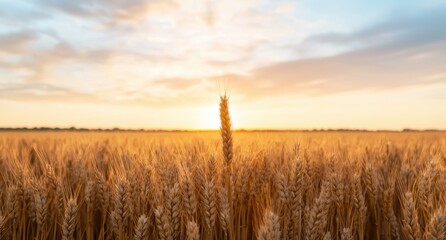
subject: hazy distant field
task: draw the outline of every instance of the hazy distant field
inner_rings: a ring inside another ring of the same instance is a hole
[[[444,239],[446,224],[444,208],[446,201],[446,133],[397,133],[283,132],[263,133],[233,132],[234,149],[232,163],[226,164],[223,158],[221,138],[218,132],[167,133],[99,132],[0,132],[0,219],[1,239],[66,239],[311,239]]]

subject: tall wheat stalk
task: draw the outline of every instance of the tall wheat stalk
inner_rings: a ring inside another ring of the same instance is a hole
[[[223,153],[224,159],[227,165],[230,165],[232,161],[233,157],[233,148],[232,129],[232,125],[230,116],[229,111],[229,98],[225,95],[220,97],[220,116],[221,126],[220,130],[222,139],[223,149]]]
[[[221,126],[220,131],[222,139],[223,156],[226,164],[224,169],[225,183],[226,187],[229,206],[228,216],[226,216],[226,220],[230,223],[232,222],[233,202],[233,198],[232,194],[233,190],[231,182],[232,172],[231,163],[233,159],[233,146],[232,129],[232,125],[229,110],[229,99],[226,94],[220,97],[220,116]],[[227,231],[229,239],[233,239],[233,229],[232,223],[225,227],[229,230]]]

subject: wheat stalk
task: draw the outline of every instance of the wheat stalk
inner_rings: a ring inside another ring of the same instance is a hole
[[[180,196],[179,184],[175,183],[173,187],[168,191],[169,196],[168,194],[166,201],[166,208],[168,216],[169,221],[172,227],[172,230],[173,238],[176,239],[179,237],[180,233]]]
[[[195,186],[192,181],[191,182],[190,176],[186,176],[185,180],[183,180],[182,188],[182,192],[183,202],[184,208],[187,214],[189,219],[193,219],[195,217],[197,208],[197,200],[195,190]]]
[[[216,206],[215,193],[215,185],[213,180],[212,179],[210,180],[205,182],[204,185],[202,192],[202,196],[204,215],[205,222],[207,227],[211,230],[215,225],[216,218],[217,214]]]
[[[327,223],[327,217],[330,205],[330,184],[329,180],[325,180],[323,184],[321,192],[314,205],[307,220],[308,221],[306,229],[306,233],[305,235],[307,240],[314,240],[319,238],[322,234],[322,232],[325,227]]]
[[[222,139],[223,145],[223,155],[226,163],[228,166],[232,162],[233,156],[233,150],[232,129],[231,119],[230,117],[228,104],[229,100],[229,99],[226,95],[220,97],[220,116],[221,126],[220,131]]]
[[[399,240],[401,239],[400,235],[400,231],[399,224],[396,217],[394,213],[392,213],[391,224],[391,231],[392,235],[395,240]]]
[[[124,236],[127,226],[129,220],[130,212],[129,194],[128,189],[128,184],[126,180],[122,179],[118,182],[117,186],[117,190],[115,198],[115,210],[114,208],[115,216],[115,222],[117,225],[117,233],[119,237],[117,238],[121,239]]]
[[[149,228],[149,219],[145,216],[147,215],[141,215],[138,219],[137,224],[135,228],[135,233],[134,240],[141,240],[148,239],[149,232],[148,234]]]
[[[264,224],[260,227],[258,237],[259,240],[280,240],[281,233],[280,230],[280,224],[278,216],[271,211],[267,210],[264,215]]]
[[[196,222],[193,221],[189,221],[187,224],[186,232],[187,238],[187,240],[199,240],[200,238],[199,228]]]
[[[221,226],[225,233],[226,234],[228,233],[230,221],[230,205],[228,199],[228,192],[226,188],[222,187],[219,192],[219,217]]]
[[[41,227],[45,224],[47,217],[48,213],[48,209],[46,193],[44,191],[39,189],[36,193],[35,196],[35,202],[36,216],[36,220],[37,224]]]
[[[446,217],[443,213],[439,212],[436,212],[432,217],[429,225],[428,230],[426,233],[426,239],[429,240],[445,240],[446,238]]]
[[[155,213],[156,224],[158,229],[158,233],[159,239],[164,240],[173,240],[172,227],[170,223],[163,207],[161,206],[160,206],[156,208],[154,213]]]
[[[75,240],[74,235],[76,227],[77,221],[77,213],[78,209],[77,204],[75,199],[71,198],[67,201],[67,205],[65,209],[65,213],[63,221],[62,230],[63,236],[63,240]]]
[[[28,217],[34,222],[36,222],[36,199],[34,191],[31,187],[26,187],[24,191],[24,197],[23,201],[24,201]]]
[[[407,239],[412,240],[419,240],[420,236],[420,228],[418,220],[417,211],[416,211],[412,193],[408,192],[405,195],[404,201],[403,222],[402,220],[403,226],[403,228],[405,231]]]

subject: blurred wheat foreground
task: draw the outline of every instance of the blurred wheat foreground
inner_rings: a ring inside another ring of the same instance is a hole
[[[230,239],[296,239],[314,240],[319,239],[411,239],[445,240],[446,222],[445,210],[446,198],[446,134],[441,132],[376,132],[370,133],[314,132],[232,132],[228,99],[222,96],[220,105],[221,133],[213,132],[168,133],[94,132],[83,133],[69,132],[0,132],[0,239],[160,239],[167,240]]]

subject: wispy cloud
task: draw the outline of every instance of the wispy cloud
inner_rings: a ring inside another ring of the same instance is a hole
[[[389,19],[368,27],[347,33],[327,33],[310,36],[295,47],[296,49],[316,47],[322,44],[329,44],[336,48],[346,45],[351,46],[350,50],[340,52],[329,56],[313,57],[283,62],[255,69],[247,76],[233,76],[235,87],[253,98],[274,94],[311,95],[329,94],[355,90],[382,90],[409,87],[415,85],[422,85],[446,82],[446,33],[443,29],[442,23],[446,21],[445,8],[443,7],[421,13]]]
[[[245,99],[251,101],[265,97],[278,96],[316,96],[362,90],[377,91],[421,85],[427,85],[445,81],[446,57],[445,6],[426,7],[414,12],[405,12],[370,22],[358,28],[345,27],[344,31],[337,31],[338,27],[330,24],[330,18],[320,22],[311,22],[297,14],[300,6],[293,1],[196,1],[154,0],[108,1],[102,0],[86,1],[35,0],[10,8],[17,13],[0,16],[5,21],[11,21],[17,16],[33,13],[37,23],[21,22],[16,30],[0,24],[0,98],[24,101],[74,101],[110,104],[136,104],[154,107],[179,104],[192,105],[209,98],[219,82],[229,80],[233,90]]]
[[[37,38],[37,35],[31,32],[21,31],[19,32],[15,32],[4,34],[0,34],[0,47],[1,45],[0,51],[7,53],[20,53],[24,51],[26,51],[26,46],[31,43],[31,42]]]
[[[152,1],[138,0],[119,1],[113,0],[110,1],[106,0],[97,0],[91,1],[85,0],[73,1],[45,0],[41,1],[39,0],[34,2],[38,5],[43,4],[51,9],[55,10],[78,17],[87,17],[106,21],[125,20],[139,20],[145,16],[149,11],[158,11],[176,6],[176,3],[170,0],[156,0]]]
[[[19,5],[14,8],[18,13],[29,12],[46,12],[49,18],[42,18],[34,25],[21,22],[21,31],[12,30],[7,27],[0,28],[0,52],[9,54],[0,58],[0,69],[8,73],[0,77],[0,82],[21,84],[27,89],[35,87],[32,82],[37,81],[73,91],[88,94],[104,94],[101,98],[114,98],[106,92],[121,95],[139,90],[144,96],[144,89],[151,88],[151,96],[156,96],[155,91],[160,91],[165,96],[180,95],[187,90],[181,87],[187,82],[208,86],[202,79],[210,79],[225,73],[244,73],[265,63],[277,61],[282,56],[272,58],[276,42],[285,35],[283,31],[291,31],[292,27],[287,26],[289,22],[282,19],[281,14],[287,12],[287,2],[272,3],[266,6],[272,10],[266,10],[261,8],[264,1],[234,2],[222,2],[210,1],[203,3],[192,1],[74,1],[44,1],[30,1],[25,6]],[[187,89],[203,89],[196,86]],[[133,99],[133,97],[123,97],[120,99]],[[34,4],[34,10],[28,7]]]

